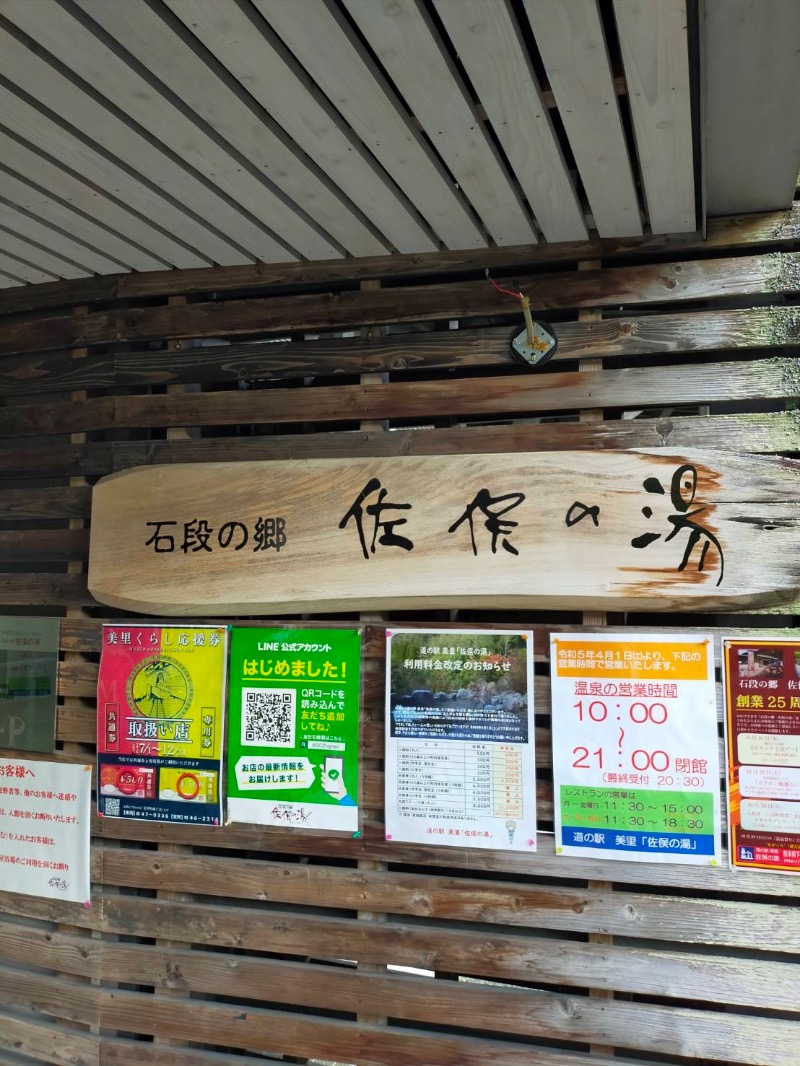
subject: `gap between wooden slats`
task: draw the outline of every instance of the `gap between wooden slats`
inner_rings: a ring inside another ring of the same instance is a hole
[[[464,281],[405,285],[371,291],[349,289],[322,296],[309,292],[191,303],[182,308],[155,306],[139,308],[132,315],[116,309],[97,311],[80,321],[64,311],[43,315],[21,315],[5,325],[0,343],[0,354],[7,355],[88,344],[278,333],[354,328],[370,323],[376,325],[509,313],[507,299],[482,281]],[[800,252],[778,252],[774,254],[605,268],[594,284],[588,284],[584,272],[525,273],[516,280],[523,289],[535,283],[538,307],[542,312],[571,311],[584,306],[610,307],[672,304],[729,297],[739,300],[759,295],[797,293],[800,288]]]
[[[466,420],[489,415],[500,421],[545,413],[611,406],[649,408],[718,402],[746,405],[748,401],[794,398],[799,387],[796,360],[786,356],[757,360],[597,371],[590,376],[584,368],[574,373],[545,368],[534,375],[522,370],[501,376],[456,379],[452,382],[420,381],[323,386],[317,388],[230,390],[149,396],[136,395],[90,399],[79,407],[69,402],[22,404],[0,409],[0,437],[8,440],[107,429],[165,428],[200,424],[210,426],[293,424],[397,418],[429,420],[432,411]],[[648,419],[657,436],[666,436],[667,420]]]
[[[714,1055],[724,1040],[725,1020],[721,1012],[618,1001],[610,1011],[586,1002],[585,997],[561,995],[527,988],[464,984],[440,990],[437,997],[431,997],[427,979],[361,973],[353,970],[267,958],[239,957],[235,969],[218,953],[186,946],[167,951],[152,946],[128,943],[117,947],[102,963],[111,978],[148,986],[157,974],[162,982],[179,981],[191,992],[208,995],[224,985],[229,995],[255,1001],[263,988],[270,988],[270,999],[277,1004],[318,1006],[348,1011],[359,1001],[375,1005],[387,1000],[407,1020],[426,1023],[461,1014],[468,1019],[465,1028],[493,1030],[519,1038],[586,1036],[590,1030],[607,1029],[622,1036],[620,1043],[646,1051],[653,1045],[673,1054],[689,1037],[700,1054]],[[26,927],[8,923],[0,932],[0,954],[4,961],[25,962],[40,966],[58,964],[76,974],[91,974],[101,962],[97,954],[80,955],[78,939],[56,934],[49,942],[33,937],[25,955]],[[759,1054],[754,1040],[790,1034],[796,1025],[772,1027],[769,1021],[751,1016],[733,1020],[727,1038],[734,1047],[751,1026],[751,1053],[737,1056],[737,1061],[751,1061]],[[536,947],[544,954],[549,943],[555,952],[564,946],[554,941],[541,941]],[[791,968],[785,965],[782,980],[790,980]],[[689,961],[702,966],[702,958],[693,955]],[[778,1057],[785,1058],[784,1048],[779,1046]],[[0,980],[8,971],[1,966]]]
[[[639,206],[599,8],[597,0],[546,0],[523,0],[539,52],[543,61],[598,232],[602,236],[640,235],[642,231]]]
[[[91,1033],[98,1034],[100,1030],[99,1011],[95,1011],[95,1021],[82,1024],[62,1020],[58,1023],[67,1027],[85,1029]],[[96,939],[102,935],[98,931],[70,925],[58,925],[59,930],[77,934],[82,938]],[[81,756],[85,759],[93,757],[86,755],[86,745],[72,741],[64,741],[63,746],[64,753],[69,756]],[[74,560],[67,563],[67,573],[71,575],[83,575],[87,569],[83,560]],[[67,607],[66,614],[67,619],[88,619],[88,614],[83,607]],[[86,662],[86,657],[80,653],[64,652],[64,665],[68,666],[72,661],[77,665]],[[71,518],[68,522],[69,530],[82,530],[88,528],[88,523],[82,518]],[[69,479],[69,488],[87,489],[89,485],[87,479],[82,477],[73,477]],[[85,433],[75,433],[70,436],[70,444],[76,446],[85,445],[87,438]],[[78,406],[86,400],[87,395],[85,391],[76,391],[71,394],[71,402]],[[88,348],[83,347],[74,349],[71,356],[76,360],[82,360],[88,356]],[[87,982],[98,989],[100,983],[98,977],[89,977]],[[89,314],[86,307],[76,308],[76,314],[80,317]]]
[[[607,612],[583,611],[582,616],[583,625],[593,627],[605,627],[609,621]],[[602,371],[603,363],[601,359],[584,359],[579,361],[579,371],[593,373]],[[603,412],[600,408],[579,411],[579,419],[583,422],[597,422],[603,420]],[[599,322],[603,313],[598,309],[586,308],[579,312],[579,322]],[[595,932],[588,935],[589,944],[613,945],[613,937],[607,934]],[[611,881],[597,881],[589,880],[588,888],[610,893],[614,889]],[[592,987],[589,992],[590,997],[608,1000],[615,998],[613,992]],[[591,1053],[614,1055],[613,1047],[603,1044],[590,1044]],[[588,260],[578,263],[578,270],[599,271],[601,263],[595,260]],[[554,788],[553,802],[554,806],[560,802]]]
[[[385,335],[370,339],[333,337],[300,341],[248,341],[196,348],[180,345],[170,352],[108,350],[84,359],[79,369],[67,355],[57,352],[5,357],[0,365],[0,396],[30,398],[42,394],[59,394],[80,388],[115,389],[121,387],[197,383],[215,385],[261,379],[282,379],[318,375],[403,371],[455,370],[509,366],[508,326]],[[629,316],[586,325],[579,322],[558,323],[559,344],[553,362],[587,357],[604,358],[651,356],[752,349],[780,353],[800,342],[800,316],[792,306],[729,311],[684,312],[670,315]]]
[[[188,998],[188,991],[183,984],[177,986],[166,984],[161,986],[156,985],[153,992],[157,996],[184,999]],[[188,857],[193,853],[190,845],[178,844],[160,841],[157,847],[159,853],[173,854],[182,857]],[[187,902],[191,900],[191,895],[185,892],[170,890],[160,890],[156,892],[157,898],[167,901]],[[169,443],[190,439],[188,430],[184,427],[169,427],[166,431],[166,438]],[[172,1047],[181,1046],[184,1042],[154,1034],[154,1044]],[[187,390],[185,384],[167,385],[167,394],[176,395],[185,394]],[[177,295],[169,297],[168,306],[183,306],[186,302],[186,296]],[[156,945],[169,950],[178,946],[177,942],[167,939],[156,939]],[[182,346],[178,341],[168,341],[167,352],[173,352]],[[218,785],[222,796],[224,770]]]
[[[379,773],[381,766],[381,756],[367,758],[362,757],[362,786],[364,790],[358,801],[363,804],[360,821],[364,822],[380,816],[384,806],[382,797],[375,807],[369,806],[365,794],[367,773]],[[359,1022],[386,1027],[389,1017],[383,1013],[370,1013],[358,1012],[357,1017]],[[358,870],[385,872],[389,865],[383,861],[363,858],[358,860]],[[360,375],[361,386],[388,382],[388,373],[368,373]],[[361,420],[360,429],[364,432],[387,432],[388,423],[370,420]],[[357,915],[359,920],[370,922],[386,922],[386,914],[367,910],[358,910]],[[370,973],[386,973],[386,966],[357,962],[358,969]],[[359,617],[362,621],[371,623],[382,622],[385,616],[377,612],[361,612]],[[362,668],[365,674],[362,684],[362,692],[369,677],[368,672],[376,665],[362,658]],[[380,282],[375,280],[361,281],[361,290],[372,290],[380,287]],[[362,743],[365,706],[362,704],[361,715],[362,727],[358,743]],[[372,329],[367,329],[366,335],[369,340],[373,334]]]

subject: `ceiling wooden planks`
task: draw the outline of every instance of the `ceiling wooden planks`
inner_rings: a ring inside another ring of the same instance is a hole
[[[654,233],[687,232],[696,229],[695,188],[693,174],[693,154],[686,0],[614,0],[614,7],[650,225]]]
[[[63,254],[86,267],[87,272],[110,273],[120,270],[129,270],[135,262],[143,270],[156,269],[155,260],[121,238],[97,225],[90,219],[80,215],[54,197],[49,196],[7,171],[0,170],[0,186],[3,198],[0,202],[0,224],[23,236],[38,240],[57,253]]]
[[[66,165],[57,163],[38,146],[35,150],[18,137],[0,129],[0,156],[3,166],[49,195],[58,197],[63,203],[106,227],[109,231],[134,242],[164,267],[172,266],[186,268],[206,266],[210,262],[160,229],[149,219],[133,211],[132,207],[105,195],[100,187],[84,180],[80,174],[71,172]],[[5,122],[13,124],[10,107],[4,115]],[[48,127],[53,133],[59,129],[51,122]],[[47,143],[46,133],[43,140]]]
[[[254,11],[255,20],[233,0],[167,0],[170,8],[225,67],[245,86],[247,90],[309,157],[315,160],[338,185],[341,197],[346,191],[364,215],[386,235],[383,242],[373,237],[366,244],[375,250],[393,246],[405,252],[434,250],[436,244],[420,223],[413,208],[395,195],[389,179],[367,156],[356,141],[342,128],[286,55],[267,27]],[[338,210],[343,213],[345,206],[340,199]]]
[[[2,229],[0,239],[4,253],[10,254],[26,261],[50,274],[48,280],[56,280],[60,278],[76,279],[86,275],[87,271],[68,259],[54,254],[49,250],[21,237],[7,229]]]
[[[274,59],[263,54],[256,29],[238,7],[220,3],[210,8],[192,4],[189,10],[173,4],[176,14],[186,19],[189,29],[167,9],[157,11],[141,0],[110,4],[105,0],[78,0],[79,6],[124,47],[217,134],[239,155],[239,169],[253,189],[255,199],[248,205],[256,212],[265,212],[274,229],[273,204],[278,203],[281,216],[291,220],[299,208],[320,233],[324,231],[350,255],[383,254],[389,248],[333,188],[319,166],[324,160],[303,157],[275,126],[276,111],[262,111],[243,89],[239,91],[192,46],[192,32],[201,40],[207,35],[215,52],[242,44],[246,50],[260,54],[260,65],[273,65]],[[286,238],[302,252],[318,259],[312,248],[321,246],[319,232],[310,239],[305,229]],[[331,241],[325,242],[325,258],[335,255]]]
[[[77,169],[87,165],[92,179],[109,183],[104,186],[114,195],[124,195],[125,182],[116,183],[120,169],[158,188],[175,204],[190,204],[195,217],[203,220],[198,236],[203,244],[210,246],[212,260],[227,265],[251,262],[255,257],[246,253],[235,242],[241,235],[227,203],[200,179],[178,165],[171,154],[159,148],[141,131],[126,123],[97,99],[88,86],[84,87],[66,76],[44,57],[36,54],[0,26],[0,49],[5,77],[35,103],[32,107],[15,96],[28,120],[21,133],[32,144],[40,143],[40,131],[51,132],[41,114],[57,116],[56,126],[66,135],[68,151],[75,150]],[[0,99],[2,122],[13,121],[14,105],[10,100],[7,111],[5,99]],[[79,162],[86,142],[83,131],[90,132],[89,159],[86,164]],[[97,155],[111,163],[112,174],[107,176],[106,169],[98,163]],[[2,10],[7,16],[12,10],[6,2]],[[30,10],[41,11],[40,5],[34,2]],[[56,10],[48,5],[44,15]],[[142,210],[148,211],[146,199]],[[23,14],[25,7],[16,10]]]
[[[96,274],[292,263],[517,247],[601,238],[618,239],[696,232],[702,228],[700,154],[705,131],[710,210],[738,211],[788,207],[800,157],[797,96],[800,17],[794,0],[772,0],[763,19],[754,0],[707,0],[704,41],[693,0],[0,0],[0,272],[4,284],[35,284]],[[706,62],[707,112],[699,95],[701,63]]]
[[[545,236],[550,241],[582,240],[587,236],[587,228],[573,184],[555,135],[548,110],[544,105],[524,42],[507,2],[487,4],[482,0],[435,0],[435,5],[515,174]]]
[[[258,181],[197,122],[192,119],[62,6],[29,2],[25,0],[6,0],[3,10],[8,19],[53,54],[119,111],[115,116],[109,108],[104,111],[98,133],[107,133],[105,144],[133,165],[132,145],[150,155],[154,164],[165,175],[172,174],[174,187],[203,206],[253,258],[296,258],[295,247],[311,258],[326,258],[339,255],[336,249],[283,204],[266,184]],[[60,113],[64,116],[74,94],[70,80],[49,68],[43,84],[19,68],[24,59],[22,45],[11,46],[4,40],[2,53],[11,52],[13,79],[41,100],[53,106],[57,80],[66,94],[59,102]],[[79,105],[90,114],[102,106],[85,92]],[[259,209],[267,212],[272,233],[250,216]],[[169,151],[151,145],[149,134],[158,139]],[[217,189],[211,192],[204,179],[212,181]],[[174,156],[189,165],[182,168]]]
[[[583,184],[598,236],[641,236],[642,230],[636,187],[613,80],[611,66],[597,0],[524,0],[525,8]]]
[[[487,241],[466,203],[439,160],[408,115],[388,82],[349,26],[342,12],[326,0],[304,0],[304,19],[298,19],[296,0],[254,0],[259,12],[307,71],[312,72],[317,85],[376,159],[392,177],[446,247],[463,249],[486,246]]]
[[[252,262],[202,220],[141,175],[137,176],[121,163],[47,113],[0,84],[0,112],[5,128],[19,138],[30,153],[35,148],[49,160],[56,172],[61,171],[61,177],[54,190],[67,202],[75,202],[84,210],[86,200],[92,200],[91,214],[118,234],[130,235],[132,229],[139,242],[155,253],[158,248],[158,234],[198,264],[241,265]],[[158,250],[168,264],[180,267],[192,265],[183,262],[180,252],[165,253]],[[48,182],[46,174],[40,177],[43,169],[34,163],[33,169],[21,168],[20,173],[29,178]],[[84,187],[74,200],[68,181],[70,174]]]
[[[473,205],[487,230],[498,245],[515,245],[535,242],[537,236],[514,182],[509,175],[425,10],[416,0],[344,0],[345,7],[387,71],[409,107]]]

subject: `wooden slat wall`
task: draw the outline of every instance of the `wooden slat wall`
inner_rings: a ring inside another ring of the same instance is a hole
[[[94,819],[92,910],[8,894],[0,895],[0,1066],[52,1063],[61,1066],[244,1066],[254,1058],[390,1066],[609,1066],[620,1061],[678,1066],[796,1066],[800,1034],[800,925],[797,877],[557,858],[552,844],[547,637],[552,628],[580,628],[580,615],[466,612],[403,618],[417,623],[534,627],[541,850],[537,857],[387,843],[382,835],[383,649],[385,622],[365,622],[363,740],[365,826],[359,839],[234,825],[220,830]],[[0,611],[63,613],[57,758],[76,762],[94,752],[96,678],[103,610],[87,594],[84,572],[91,483],[105,473],[141,464],[219,459],[637,447],[722,449],[793,455],[800,453],[797,220],[792,215],[720,224],[705,246],[575,244],[554,264],[537,250],[485,253],[500,277],[536,278],[536,306],[557,322],[558,359],[535,374],[509,360],[506,344],[520,317],[481,278],[479,258],[369,264],[380,289],[319,263],[286,277],[216,271],[70,282],[4,297],[0,310]],[[610,626],[787,629],[791,615],[736,618],[610,616]],[[580,306],[603,307],[602,322],[578,315]],[[602,369],[579,370],[578,360],[603,359]],[[587,258],[602,265],[577,271]]]

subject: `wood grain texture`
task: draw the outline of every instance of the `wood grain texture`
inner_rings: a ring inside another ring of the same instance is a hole
[[[89,585],[98,601],[124,609],[173,615],[215,612],[224,616],[268,610],[288,612],[453,607],[558,607],[562,609],[697,610],[774,606],[792,599],[800,588],[800,562],[796,549],[798,466],[792,462],[705,454],[559,453],[528,459],[518,455],[350,460],[143,467],[105,478],[93,490]],[[284,524],[272,527],[273,543],[256,541],[257,516],[264,514],[263,498]],[[587,503],[599,507],[597,524],[568,520],[575,507],[586,509]],[[508,499],[516,526],[494,525]],[[239,526],[224,539],[222,526],[233,521]],[[572,565],[576,552],[583,558],[579,572]],[[205,590],[202,599],[186,593],[193,588]],[[658,483],[663,502],[658,501],[650,482]],[[195,535],[202,517],[208,533]],[[680,518],[692,507],[693,522]],[[254,503],[253,484],[261,486]]]
[[[257,17],[249,18],[246,9],[230,2],[169,0],[169,7],[184,24],[225,66],[277,125],[278,132],[288,134],[296,155],[315,162],[326,179],[322,189],[312,187],[296,159],[290,167],[283,160],[287,152],[276,150],[269,130],[255,136],[265,142],[271,173],[282,175],[284,192],[296,199],[311,217],[319,218],[321,200],[326,209],[325,225],[350,254],[378,254],[392,248],[404,253],[433,251],[437,245],[410,202],[398,194],[390,176],[375,165],[340,117],[313,88],[313,83]]]
[[[0,1066],[241,1066],[274,1055],[381,1066],[531,1066],[643,1066],[655,1057],[676,1065],[795,1066],[800,1015],[796,878],[728,871],[726,855],[718,868],[624,863],[554,854],[548,640],[552,631],[583,632],[578,613],[482,610],[471,603],[457,613],[403,611],[404,625],[450,629],[533,627],[539,828],[537,855],[386,842],[383,818],[384,670],[386,622],[363,622],[362,740],[364,820],[358,838],[242,824],[221,829],[92,818],[93,908],[0,893]],[[788,518],[796,521],[796,465],[752,456],[800,453],[800,417],[795,376],[796,309],[753,306],[770,293],[736,295],[733,260],[722,307],[709,294],[698,308],[680,300],[660,310],[633,304],[615,320],[560,323],[561,360],[609,360],[591,379],[563,362],[534,375],[505,364],[508,327],[252,344],[190,348],[181,337],[158,336],[126,353],[115,340],[68,365],[64,347],[0,358],[1,419],[12,434],[0,442],[0,597],[12,612],[73,615],[62,620],[56,761],[84,761],[93,754],[101,622],[115,613],[95,603],[75,570],[85,563],[86,531],[65,525],[88,520],[89,488],[64,483],[136,466],[202,474],[205,461],[232,463],[243,475],[249,461],[292,459],[292,469],[314,470],[317,459],[340,459],[348,469],[373,457],[408,461],[445,455],[478,466],[471,474],[490,487],[513,460],[538,466],[570,450],[585,478],[616,449],[650,448],[664,475],[686,448],[725,452],[739,479],[730,504],[751,521],[734,525],[767,545],[753,557],[775,569],[796,558],[796,525],[770,529],[768,469],[782,470]],[[608,634],[662,631],[711,633],[718,666],[720,636],[796,637],[785,612],[800,610],[797,600],[742,617],[680,614],[612,616]],[[332,264],[297,265],[292,283],[245,268],[233,304],[249,292],[289,301],[331,269],[335,288],[353,291],[363,278]],[[729,238],[780,252],[773,265],[789,298],[797,236],[789,216],[730,223]],[[396,300],[437,278],[404,261],[394,286],[355,295]],[[89,279],[102,314],[136,315],[159,307],[119,308],[118,279]],[[477,559],[466,532],[460,555],[495,570],[479,519]],[[270,502],[268,486],[249,477],[247,501],[259,515]],[[231,284],[227,271],[216,269],[170,285]],[[169,439],[200,415],[221,421],[186,439]],[[331,621],[249,618],[238,624],[323,626]],[[62,299],[78,281],[43,287],[43,299]],[[358,626],[355,612],[338,602],[335,626]],[[162,279],[131,275],[150,301]],[[728,262],[712,229],[707,264]],[[353,383],[341,374],[392,374],[388,381]],[[644,501],[632,492],[629,507],[645,530]],[[391,411],[399,430],[365,430]],[[469,252],[450,279],[475,275]],[[444,271],[449,252],[418,257]],[[322,478],[308,515],[324,513]],[[203,493],[192,493],[190,518],[202,517]],[[745,255],[738,284],[749,286],[752,256]],[[94,390],[70,411],[64,394]],[[619,241],[620,270],[638,270]],[[570,421],[576,411],[595,412],[599,421]],[[607,272],[582,271],[581,285]],[[773,536],[794,538],[784,552]],[[441,478],[443,500],[454,479]]]
[[[500,157],[478,118],[470,95],[451,61],[434,25],[421,6],[413,0],[346,0],[345,9],[353,20],[472,205],[486,229],[499,246],[537,242],[536,231]]]
[[[6,77],[35,101],[31,108],[8,105],[20,127],[27,123],[25,134],[35,143],[41,108],[54,112],[59,118],[58,126],[68,123],[80,129],[91,128],[94,137],[86,150],[81,139],[70,136],[66,147],[45,122],[43,131],[56,137],[60,152],[81,157],[85,170],[77,170],[104,188],[109,173],[127,173],[126,187],[130,187],[130,171],[139,175],[144,170],[151,177],[146,186],[155,185],[176,203],[190,203],[193,215],[207,212],[215,224],[199,226],[198,245],[204,249],[214,246],[219,250],[210,261],[230,264],[252,262],[258,253],[243,250],[250,243],[266,255],[270,247],[281,261],[292,260],[292,252],[276,242],[268,233],[235,207],[211,185],[206,185],[195,172],[182,166],[177,157],[140,132],[117,111],[104,105],[103,98],[87,91],[79,79],[73,79],[47,60],[45,49],[39,54],[6,28],[0,31]],[[8,4],[4,6],[5,15],[25,24],[37,37],[48,29],[47,15],[40,26],[34,25],[39,5],[20,5],[14,9]],[[157,194],[149,198],[155,211],[162,212],[163,199]],[[134,194],[138,202],[148,198],[140,183],[135,183]],[[7,97],[14,98],[16,94],[3,90],[4,115]],[[94,53],[91,49],[86,57],[89,61]],[[51,9],[54,18],[58,9]]]
[[[639,236],[642,232],[639,206],[597,0],[550,0],[546,3],[525,0],[525,8],[570,144],[599,236]]]
[[[662,0],[657,4],[633,0],[614,0],[614,9],[643,184],[647,216],[654,233],[692,232],[696,227],[694,155],[693,148],[687,10],[686,0]]]
[[[263,68],[281,81],[289,98],[280,111],[280,97],[272,96],[264,113],[250,105],[244,92],[239,92],[205,62],[201,52],[192,47],[192,36],[164,9],[158,10],[139,2],[112,5],[81,0],[80,6],[158,78],[222,139],[221,153],[230,155],[230,168],[239,167],[239,185],[246,175],[256,216],[273,229],[283,226],[284,237],[300,249],[323,248],[323,258],[330,258],[330,240],[323,244],[326,233],[352,256],[384,254],[390,247],[369,228],[347,197],[340,195],[326,178],[326,160],[312,152],[304,156],[302,139],[289,140],[278,127],[292,103],[293,75],[261,39],[256,28],[230,4],[215,5],[223,20],[219,22],[199,4],[192,5],[189,25],[202,39],[204,26],[211,30],[211,49],[226,57],[225,43],[232,38]],[[328,156],[350,159],[340,138]],[[377,177],[373,176],[374,195],[390,199]],[[310,114],[309,129],[320,130],[319,115]],[[259,188],[252,183],[255,174],[269,180]],[[339,132],[331,123],[321,128],[334,136]],[[432,244],[423,242],[416,250],[428,249]],[[302,222],[296,208],[308,218]],[[249,79],[252,95],[256,81]],[[313,235],[314,223],[320,232]],[[358,170],[354,164],[353,181]]]
[[[644,448],[679,449],[693,448],[767,454],[799,451],[800,415],[795,411],[758,414],[739,414],[697,417],[668,415],[643,419],[605,421],[596,423],[559,422],[538,424],[529,422],[467,425],[449,429],[401,429],[388,434],[357,431],[279,434],[249,437],[226,436],[180,442],[154,441],[125,441],[72,445],[32,443],[29,438],[19,444],[0,445],[0,461],[9,480],[46,476],[97,476],[142,465],[229,461],[234,451],[239,460],[327,458],[404,455],[456,454],[475,448],[483,453]],[[36,507],[36,497],[29,494],[11,498],[34,507],[33,517],[44,517],[45,506]]]
[[[152,228],[166,233],[173,248],[176,242],[182,244],[192,258],[204,265],[243,265],[252,261],[216,230],[206,225],[191,212],[156,186],[140,179],[137,174],[90,142],[76,138],[56,118],[51,118],[33,103],[3,87],[0,92],[5,127],[19,137],[47,151],[56,168],[62,166],[90,181],[90,190],[99,189],[99,203],[92,205],[91,214],[97,213],[97,219],[129,240],[141,241],[154,254],[160,243],[153,244]],[[58,181],[55,190],[77,208],[85,209],[85,201],[73,199],[69,182]],[[113,208],[119,196],[134,214],[120,217]],[[96,279],[87,279],[87,289],[70,302],[82,303],[93,290]],[[40,298],[19,292],[19,298],[38,304]],[[103,207],[104,198],[112,199],[112,208]],[[166,263],[172,262],[172,257],[158,253]],[[55,241],[44,241],[46,247],[54,247]],[[49,184],[47,170],[44,179]]]
[[[264,425],[317,422],[351,422],[357,419],[410,419],[421,420],[487,415],[507,417],[581,409],[665,407],[684,404],[756,400],[795,399],[800,397],[800,369],[791,357],[755,361],[668,367],[597,371],[529,373],[519,368],[507,376],[446,381],[426,381],[324,386],[308,390],[241,390],[212,393],[180,392],[157,396],[124,396],[72,402],[25,404],[0,410],[0,439],[118,428],[259,424]]]
[[[123,205],[94,186],[12,136],[0,131],[0,149],[5,164],[28,181],[33,181],[50,194],[54,194],[74,208],[82,211],[127,239],[134,241],[163,265],[153,269],[160,271],[171,266],[181,268],[207,267],[209,261],[152,224],[152,220],[133,214],[128,205]],[[64,277],[74,276],[61,272]]]
[[[65,353],[51,352],[6,357],[0,363],[0,396],[32,396],[73,390],[194,383],[208,384],[399,371],[457,370],[493,366],[520,370],[510,355],[510,338],[516,326],[498,326],[485,328],[398,333],[367,337],[332,337],[300,341],[250,341],[201,347],[175,342],[173,350],[109,351],[77,362]],[[564,322],[557,325],[558,345],[554,362],[583,358],[614,359],[641,355],[790,348],[800,341],[800,314],[795,307],[772,306],[725,311],[686,311],[676,314],[651,314],[610,318],[597,322]]]
[[[417,977],[370,975],[347,968],[243,957],[233,969],[221,956],[207,951],[188,951],[177,946],[167,950],[127,944],[103,951],[95,949],[78,954],[76,939],[57,935],[47,943],[40,937],[33,942],[33,957],[38,965],[62,963],[72,972],[87,974],[101,971],[106,977],[164,989],[211,994],[224,984],[229,994],[248,1000],[256,999],[258,989],[268,985],[274,1003],[319,1006],[353,1012],[357,1006],[392,1002],[394,1016],[409,1021],[437,1020],[443,1012],[465,1015],[468,1027],[512,1034],[557,1039],[567,1034],[576,1039],[604,1032],[619,1044],[651,1046],[657,1039],[678,1054],[688,1040],[710,1052],[723,1047],[724,1027],[718,1014],[621,1003],[606,1011],[580,997],[461,983],[444,986],[433,1000],[427,979]],[[0,932],[0,957],[21,961],[21,930],[4,937]],[[689,956],[690,960],[702,966],[701,956]],[[769,1038],[769,1030],[764,1027],[761,1038]],[[741,1018],[742,1033],[749,1020]],[[560,946],[551,940],[554,955]],[[782,966],[784,979],[791,968]],[[774,966],[776,977],[782,968]]]
[[[259,12],[307,70],[313,70],[316,83],[363,143],[388,172],[447,248],[465,249],[486,247],[487,241],[459,190],[455,188],[438,159],[407,114],[396,94],[362,44],[351,31],[342,13],[324,0],[304,0],[305,19],[297,19],[297,6],[290,0],[255,0]]]
[[[19,316],[6,324],[0,337],[0,355],[128,340],[135,341],[341,328],[356,325],[446,319],[491,314],[515,314],[513,303],[483,280],[432,286],[414,286],[187,304],[181,307],[154,307],[123,311],[96,312],[82,319],[68,314],[41,316]],[[523,292],[533,288],[534,312],[576,309],[581,306],[611,307],[662,304],[731,296],[740,299],[757,294],[797,292],[800,287],[800,253],[756,256],[523,276],[514,279]]]
[[[549,112],[543,101],[524,41],[509,6],[504,3],[487,4],[479,0],[437,0],[435,7],[453,44],[539,225],[547,241],[580,240],[587,238],[587,228],[573,182],[554,132]],[[630,235],[623,228],[617,235]]]

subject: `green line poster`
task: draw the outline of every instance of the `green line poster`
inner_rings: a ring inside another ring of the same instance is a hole
[[[361,632],[356,629],[305,630],[250,628],[233,628],[231,636],[228,771],[228,821],[301,828],[358,832],[358,760]]]

